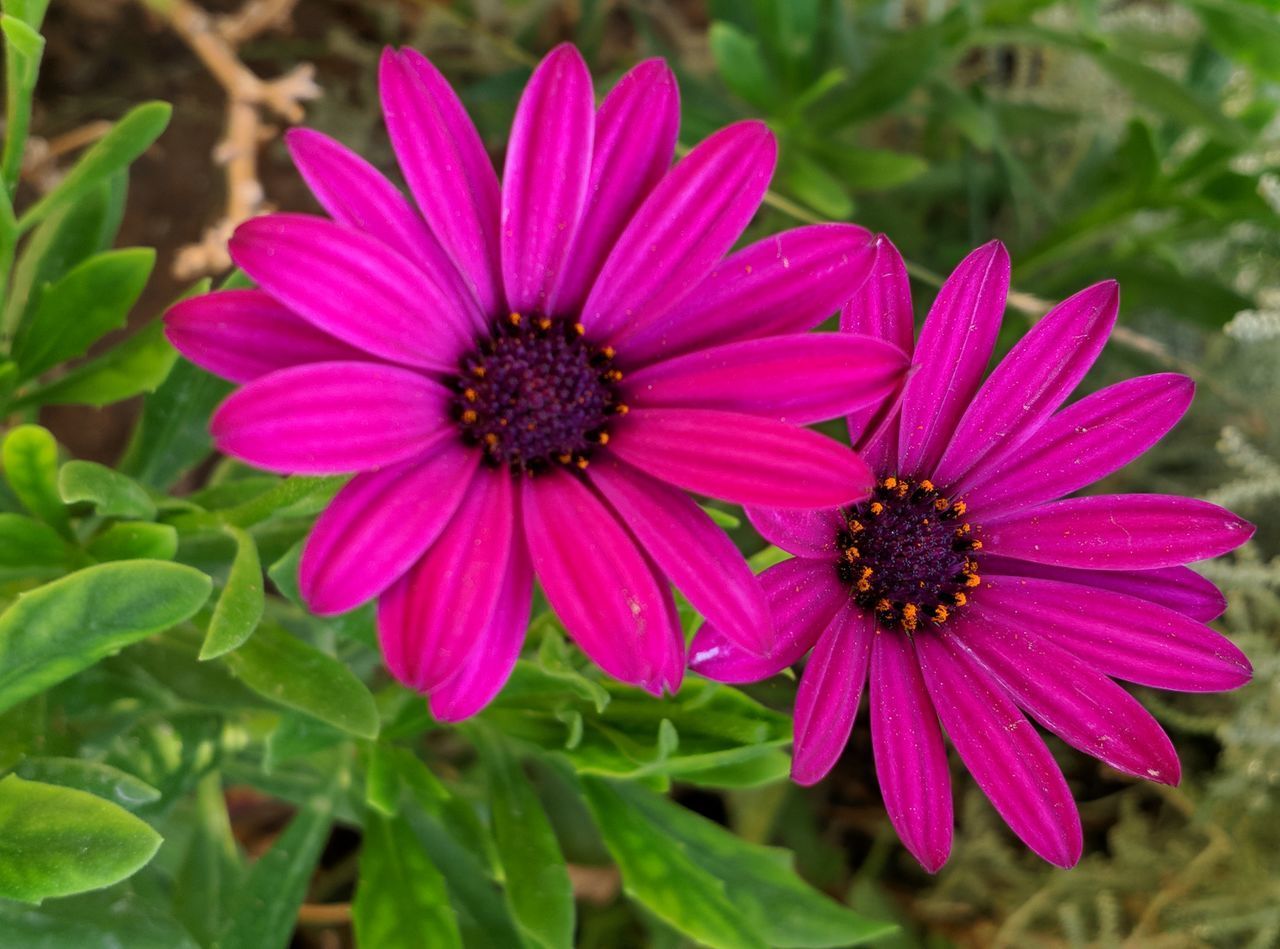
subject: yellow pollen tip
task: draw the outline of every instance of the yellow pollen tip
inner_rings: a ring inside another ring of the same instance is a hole
[[[869,579],[873,574],[873,568],[869,566],[865,566],[861,568],[861,573],[860,575],[862,579]]]
[[[539,329],[545,331],[551,328],[552,322],[549,318],[544,317],[539,319],[537,324]]]
[[[884,488],[892,490],[898,485],[898,480],[893,476],[883,479],[882,484]]]
[[[508,317],[509,322],[514,326],[519,326],[521,323],[523,318],[521,314],[517,312],[511,312]]]
[[[979,540],[975,539],[970,542],[971,549],[975,550],[979,550],[983,548],[983,543]]]
[[[887,598],[882,598],[876,603],[875,608],[877,612],[892,612],[892,606]]]
[[[464,424],[474,424],[478,419],[478,414],[473,410],[469,409],[462,412],[461,419]]]
[[[967,534],[971,532],[971,524],[965,521],[958,530],[958,534]]]
[[[946,511],[950,504],[947,498],[939,498],[934,501],[934,507],[939,511]]]
[[[619,370],[614,369],[608,372],[605,377],[611,381],[616,382],[621,381],[623,377],[623,373]]]
[[[602,445],[608,444],[610,436],[607,432],[601,432],[597,437],[597,442]]]
[[[557,456],[558,461],[563,464],[567,464],[572,463],[573,459],[572,455],[568,454],[562,454]]]
[[[869,591],[871,585],[869,581],[865,579],[862,579],[856,582],[856,589],[860,592],[865,592]]]
[[[964,515],[967,510],[967,506],[964,501],[957,501],[954,506],[954,510],[957,515]]]
[[[485,376],[486,370],[484,366],[476,366],[471,369],[471,372],[475,377],[483,379]]]
[[[936,607],[933,613],[932,618],[935,623],[942,623],[948,618],[949,612],[945,606],[940,605]]]
[[[588,459],[584,457],[580,457],[575,460],[576,465],[580,470],[584,470],[588,467],[589,463]]]
[[[494,433],[487,433],[484,438],[485,443],[490,447],[496,447],[499,442],[498,436]]]
[[[860,551],[855,547],[851,546],[845,549],[845,558],[850,561],[856,561],[861,556]]]
[[[967,579],[965,585],[970,588],[975,588],[980,585],[981,579],[979,575],[975,574],[971,574]]]
[[[921,481],[919,486],[921,490],[928,492],[933,491],[935,487],[933,483],[929,479],[925,479]]]
[[[626,415],[629,411],[629,407],[624,403],[618,403],[615,407],[615,412],[620,415]]]
[[[578,322],[573,324],[573,328],[576,334],[580,336],[585,335],[585,327],[582,323]]]
[[[878,515],[883,512],[884,508],[883,504],[879,502],[873,502],[870,506],[870,512],[874,515]]]
[[[612,359],[616,354],[616,350],[610,346],[606,346],[602,348],[601,353],[606,359]]]
[[[957,592],[953,596],[955,606],[959,607],[964,606],[967,602],[967,595],[961,592]]]
[[[849,523],[849,529],[851,533],[856,534],[863,532],[865,528],[859,520],[854,520]]]
[[[478,398],[478,392],[473,388],[468,388],[464,390],[463,397],[470,402],[475,402]]]

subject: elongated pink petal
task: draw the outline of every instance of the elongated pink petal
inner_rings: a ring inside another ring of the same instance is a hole
[[[847,529],[847,520],[838,508],[808,510],[749,507],[745,510],[749,520],[766,541],[799,557],[812,558],[834,563],[838,558],[836,541],[839,532]]]
[[[448,389],[412,370],[372,363],[326,361],[280,370],[253,381],[231,395],[212,416],[210,429],[219,450],[262,468],[283,473],[319,475],[365,471],[419,456],[451,431],[447,415]]]
[[[737,547],[686,494],[659,482],[611,458],[591,465],[588,476],[660,569],[705,618],[746,649],[764,654],[773,642],[772,625],[764,593]]]
[[[626,337],[623,356],[637,363],[666,358],[727,342],[808,331],[832,314],[865,278],[874,260],[870,232],[851,224],[822,224],[794,229],[759,241],[718,262],[702,282],[663,317]]]
[[[910,356],[914,351],[914,318],[909,279],[903,259],[891,241],[883,235],[877,235],[872,246],[874,257],[869,275],[858,287],[841,311],[840,328],[842,332],[874,336],[893,344]],[[896,423],[899,406],[897,400],[886,400],[885,404],[850,413],[847,420],[851,443],[874,469],[887,471],[896,466],[898,446],[898,427]]]
[[[389,668],[401,682],[421,692],[429,694],[462,670],[491,626],[496,613],[511,555],[514,528],[513,485],[509,472],[479,467],[454,515],[427,553],[379,599],[378,622],[380,641]]]
[[[979,387],[1001,325],[1009,284],[1010,264],[1007,252],[1000,242],[990,242],[967,256],[942,286],[921,331],[913,362],[919,369],[907,383],[903,397],[899,429],[899,469],[904,475],[931,474],[952,436],[956,426]]]
[[[1087,570],[1041,564],[990,554],[982,558],[983,573],[1042,578],[1109,590],[1146,600],[1175,610],[1193,619],[1206,623],[1220,617],[1227,607],[1226,598],[1215,584],[1188,567],[1179,566],[1138,571]]]
[[[695,492],[741,504],[797,508],[831,507],[860,501],[868,495],[875,478],[863,462],[848,448],[817,433],[764,418],[703,409],[635,409],[622,418],[610,446],[623,460],[657,478]]]
[[[1052,502],[1003,516],[992,516],[983,521],[983,543],[993,553],[1047,564],[1094,569],[1151,569],[1179,565],[1219,556],[1245,543],[1254,534],[1254,526],[1223,508],[1200,500],[1175,496],[1135,494],[1131,495],[1098,495]]]
[[[375,237],[414,263],[446,294],[471,321],[477,331],[487,328],[475,294],[409,200],[383,175],[363,158],[329,137],[310,129],[294,128],[285,133],[285,141],[296,166],[321,206],[337,222]]]
[[[454,370],[459,355],[471,345],[474,333],[468,317],[455,301],[429,280],[423,271],[379,240],[324,219],[296,214],[273,214],[248,220],[237,229],[230,243],[231,256],[265,291],[320,329],[360,349],[392,361],[432,369]]]
[[[795,735],[791,777],[798,784],[811,785],[823,778],[834,766],[847,744],[867,676],[872,644],[877,629],[874,617],[848,602],[835,615],[820,637],[802,675],[796,698],[794,717]]]
[[[399,164],[417,204],[431,230],[474,289],[483,313],[496,314],[503,309],[499,256],[500,189],[497,175],[481,140],[462,103],[439,71],[423,56],[410,48],[397,52],[388,48],[382,55],[379,71],[380,93],[388,131]]]
[[[579,646],[604,671],[622,681],[661,691],[672,632],[667,604],[671,594],[652,571],[631,535],[589,487],[566,472],[555,471],[523,482],[524,525],[534,568],[549,603]]]
[[[1250,680],[1253,671],[1245,654],[1218,632],[1176,611],[1140,598],[1101,589],[1039,578],[986,575],[982,587],[974,592],[973,600],[1019,624],[1026,632],[1051,640],[1108,675],[1155,688],[1195,692],[1229,690]]]
[[[1043,741],[1008,693],[977,660],[946,636],[923,635],[914,639],[923,677],[941,723],[968,770],[1007,824],[1031,849],[1047,861],[1061,867],[1075,866],[1080,857],[1083,844],[1079,815],[1064,777]]]
[[[776,632],[772,648],[764,657],[745,650],[711,623],[704,624],[695,635],[690,648],[690,667],[703,676],[720,682],[739,683],[754,682],[771,677],[794,664],[811,649],[836,612],[848,602],[848,591],[839,581],[831,563],[796,558],[771,566],[759,575],[760,584],[767,598]]]
[[[502,271],[508,306],[515,312],[550,313],[550,296],[560,277],[584,206],[591,167],[594,130],[594,100],[591,77],[585,62],[574,46],[563,43],[546,56],[533,73],[517,108],[507,151],[502,190],[501,245]]]
[[[999,611],[976,602],[954,635],[956,643],[973,654],[1005,686],[1016,702],[1046,728],[1071,745],[1125,773],[1166,784],[1176,784],[1181,776],[1178,758],[1171,741],[1152,716],[1132,696],[1102,673],[1049,640],[1033,635]]]
[[[595,337],[610,341],[659,319],[700,282],[742,233],[763,199],[776,161],[776,141],[764,123],[752,121],[729,126],[700,143],[652,190],[621,235],[603,266],[584,306],[581,319]]]
[[[950,773],[941,730],[920,670],[911,638],[893,633],[880,633],[874,637],[869,678],[870,688],[871,730],[876,771],[888,816],[904,845],[929,873],[936,873],[950,856],[954,820]]]
[[[976,512],[989,507],[1007,512],[1063,497],[1120,469],[1152,446],[1177,423],[1191,403],[1195,386],[1189,378],[1175,374],[1161,374],[1127,380],[1099,391],[1060,411],[1020,446],[973,469],[956,487]]]
[[[1031,331],[1018,342],[992,373],[965,412],[933,475],[936,482],[950,486],[987,459],[1016,448],[1028,439],[1071,393],[1098,358],[1115,322],[1119,304],[1119,287],[1113,280],[1084,289],[1053,308]]]
[[[684,407],[720,409],[770,417],[792,424],[806,424],[831,418],[880,401],[898,388],[907,368],[906,355],[892,345],[870,337],[835,334],[798,334],[749,340],[702,350],[646,367],[628,378],[625,391],[629,401],[640,407]]]
[[[259,290],[237,289],[205,294],[180,301],[165,314],[166,336],[190,361],[212,373],[235,382],[247,382],[277,370],[307,363],[340,360],[369,360],[370,356],[318,329]]]
[[[436,446],[429,455],[358,475],[344,486],[317,521],[304,548],[299,569],[299,588],[311,611],[323,615],[348,611],[384,591],[413,565],[437,539],[454,514],[479,462],[480,453],[448,438]]]
[[[609,252],[638,207],[670,167],[680,122],[679,93],[674,76],[663,60],[653,59],[639,63],[621,78],[603,102],[595,117],[595,137],[587,200],[571,250],[564,263],[549,312],[578,313]]]
[[[459,670],[431,693],[428,700],[432,715],[440,721],[457,722],[476,714],[492,701],[509,678],[523,644],[531,607],[533,573],[523,538],[513,538],[511,561],[503,578],[494,614],[469,657]]]

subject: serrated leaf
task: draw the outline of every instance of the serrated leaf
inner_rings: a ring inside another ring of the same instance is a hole
[[[22,760],[14,770],[21,778],[85,791],[132,812],[160,799],[160,791],[133,775],[104,763],[76,758],[48,757],[33,757]]]
[[[144,489],[130,478],[96,462],[73,460],[63,465],[58,478],[59,493],[66,504],[87,503],[92,505],[100,516],[149,520],[155,517],[156,511],[155,503]]]
[[[38,904],[45,899],[96,890],[127,878],[147,864],[161,844],[161,837],[148,825],[121,808],[85,791],[25,780],[12,773],[0,781],[0,898]]]
[[[139,559],[173,560],[177,553],[179,542],[177,530],[172,525],[133,521],[113,524],[90,541],[86,548],[89,555],[99,562]]]
[[[223,656],[223,660],[236,676],[252,690],[278,704],[306,714],[351,734],[364,738],[375,738],[379,730],[379,717],[373,697],[366,687],[346,665],[273,624],[263,623],[255,634],[238,649]]]
[[[21,367],[21,379],[30,379],[65,361],[84,354],[93,343],[112,330],[125,326],[129,313],[145,286],[155,262],[155,251],[148,248],[136,248],[101,253],[81,263],[43,292],[33,314],[23,325],[14,342],[13,357]]]
[[[212,584],[207,576],[189,567],[168,562],[139,560],[92,566],[23,594],[0,617],[0,712],[131,644],[193,616],[206,600]]]
[[[0,450],[7,482],[24,506],[33,514],[61,531],[67,531],[68,519],[66,509],[58,490],[58,449],[56,441],[49,431],[38,425],[21,425],[9,432]]]
[[[445,879],[408,824],[402,818],[388,818],[371,810],[366,816],[360,862],[360,880],[353,905],[353,922],[358,946],[385,949],[461,949],[463,944],[454,914],[449,904]]]
[[[120,119],[109,132],[86,151],[58,185],[28,209],[19,220],[19,228],[24,231],[38,223],[54,211],[75,202],[85,193],[104,179],[127,167],[156,140],[168,124],[172,108],[165,102],[151,102],[137,106]]]
[[[243,529],[231,527],[228,532],[236,542],[236,553],[231,565],[227,580],[214,609],[199,658],[203,661],[218,657],[239,647],[252,635],[262,617],[265,607],[264,583],[258,551],[253,538]]]

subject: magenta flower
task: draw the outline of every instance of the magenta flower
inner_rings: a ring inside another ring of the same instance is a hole
[[[427,695],[438,718],[460,720],[485,706],[509,676],[527,626],[534,575],[575,641],[609,674],[659,694],[680,684],[686,653],[668,580],[744,649],[765,650],[773,632],[764,595],[734,546],[682,489],[739,503],[822,508],[866,498],[873,475],[848,448],[799,426],[874,403],[900,386],[907,357],[879,340],[802,334],[837,309],[867,273],[875,253],[867,231],[847,224],[804,228],[762,241],[723,258],[756,212],[775,166],[775,140],[761,122],[743,122],[709,137],[669,172],[680,117],[675,79],[661,60],[642,63],[625,76],[596,110],[589,71],[575,49],[562,45],[537,68],[517,108],[502,185],[460,100],[435,68],[417,52],[387,50],[380,66],[381,95],[391,140],[417,208],[362,159],[315,131],[293,131],[287,141],[300,171],[332,220],[282,213],[247,222],[234,234],[231,255],[262,289],[213,293],[176,305],[167,317],[170,340],[195,363],[244,385],[219,408],[211,425],[220,450],[268,470],[300,474],[357,473],[319,519],[302,555],[299,586],[317,613],[340,613],[380,595],[378,623],[385,660],[398,679]]]
[[[768,657],[750,655],[710,622],[691,646],[692,668],[717,680],[746,683],[775,674],[812,650],[796,698],[793,779],[811,785],[831,770],[848,740],[864,685],[869,679],[873,752],[886,809],[904,844],[929,871],[937,871],[950,853],[953,814],[943,731],[1000,815],[1033,851],[1060,867],[1076,864],[1083,847],[1078,813],[1059,767],[1023,712],[1066,742],[1127,774],[1171,784],[1180,780],[1176,752],[1157,722],[1113,678],[1172,690],[1211,691],[1236,688],[1250,679],[1250,664],[1234,644],[1203,624],[1221,614],[1226,604],[1216,587],[1183,565],[1231,551],[1252,536],[1252,525],[1203,500],[1155,495],[1095,495],[1059,500],[1118,470],[1152,446],[1180,419],[1193,397],[1190,379],[1165,373],[1117,383],[1059,410],[1101,352],[1117,315],[1118,286],[1108,281],[1081,291],[1047,314],[982,383],[1004,312],[1010,266],[1004,246],[993,242],[971,253],[944,284],[924,325],[900,405],[849,415],[849,435],[880,478],[869,501],[822,511],[748,510],[765,539],[796,555],[762,574],[779,634]],[[911,350],[914,324],[906,270],[895,248],[882,239],[872,275],[841,314],[844,331],[871,334]]]

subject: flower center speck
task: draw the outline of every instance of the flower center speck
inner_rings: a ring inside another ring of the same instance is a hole
[[[941,624],[967,603],[970,592],[980,584],[977,555],[982,546],[971,524],[964,519],[966,503],[942,496],[928,479],[916,482],[889,476],[878,483],[867,501],[843,511],[847,526],[836,535],[841,557],[836,568],[858,605],[874,613],[883,627],[913,632],[924,623]]]
[[[593,451],[608,442],[610,421],[628,410],[617,393],[622,374],[613,366],[614,352],[611,347],[594,345],[585,336],[583,325],[567,320],[511,313],[461,361],[459,374],[451,380],[454,391],[453,415],[466,441],[482,448],[489,463],[520,472],[537,473],[558,465],[585,470]]]

